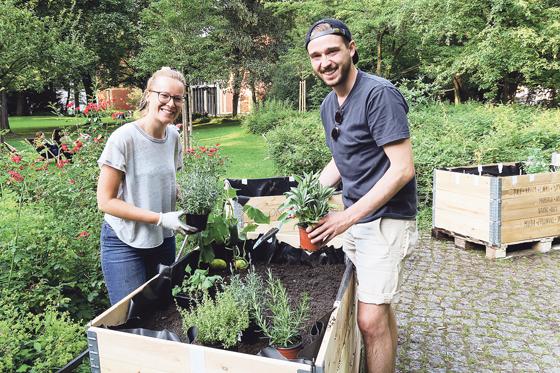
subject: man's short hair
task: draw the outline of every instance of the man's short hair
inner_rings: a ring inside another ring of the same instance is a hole
[[[330,18],[326,18],[318,21],[313,24],[309,29],[306,35],[305,41],[305,45],[306,51],[310,41],[326,35],[337,35],[342,36],[345,41],[346,45],[352,40],[352,36],[350,31],[346,24],[339,20]],[[358,62],[359,58],[356,50],[352,60],[355,65]]]

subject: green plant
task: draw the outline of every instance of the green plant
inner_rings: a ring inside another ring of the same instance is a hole
[[[171,293],[175,296],[181,293],[193,296],[194,299],[198,299],[212,287],[218,285],[222,281],[222,277],[218,275],[208,276],[208,270],[198,268],[193,271],[189,264],[185,269],[186,276],[181,284],[174,287]]]
[[[280,208],[283,212],[278,219],[281,221],[292,217],[298,219],[298,224],[305,227],[316,223],[329,212],[330,207],[329,200],[334,192],[334,188],[328,187],[321,184],[319,180],[319,173],[304,173],[303,177],[299,176],[294,176],[298,186],[291,188],[289,192],[284,193],[286,199]]]
[[[297,116],[298,112],[294,110],[287,101],[273,100],[268,100],[254,108],[252,112],[243,119],[243,124],[251,133],[258,134],[264,134],[274,128],[282,124],[286,118]]]
[[[197,341],[203,344],[219,344],[226,348],[236,345],[239,338],[243,330],[247,329],[249,325],[249,316],[247,307],[245,303],[238,301],[237,296],[239,290],[235,284],[224,286],[223,291],[217,294],[215,300],[211,298],[208,294],[204,294],[202,300],[189,310],[180,310],[184,331],[188,330],[192,326],[196,326],[198,329]]]
[[[243,304],[247,308],[251,319],[256,320],[258,316],[257,313],[264,305],[265,300],[264,295],[264,282],[261,276],[255,272],[254,268],[251,268],[243,279],[238,274],[230,276],[230,285],[233,286],[234,291],[237,301]]]
[[[550,171],[550,160],[542,150],[537,148],[531,148],[528,152],[527,160],[523,162],[523,168],[526,173],[529,174],[548,172]]]
[[[269,158],[274,162],[276,170],[281,174],[286,175],[299,174],[303,172],[315,172],[319,171],[328,163],[331,158],[331,154],[325,142],[325,135],[318,112],[311,112],[303,114],[285,118],[282,124],[265,134],[268,147]]]
[[[182,209],[188,213],[202,215],[210,213],[215,205],[223,189],[220,180],[225,171],[225,160],[220,156],[218,146],[209,148],[200,145],[200,147],[188,149],[184,159],[183,170],[177,174],[177,181],[179,192],[179,204]]]
[[[304,293],[297,307],[293,308],[290,305],[290,301],[286,289],[279,279],[273,277],[272,273],[269,269],[266,285],[264,301],[255,303],[254,308],[256,322],[263,332],[269,339],[269,344],[280,347],[287,347],[297,343],[304,324],[308,316],[309,304],[309,298],[307,293]]]

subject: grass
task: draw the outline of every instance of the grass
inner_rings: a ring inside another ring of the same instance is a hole
[[[229,163],[227,175],[228,178],[264,178],[276,176],[272,160],[268,158],[266,144],[263,137],[249,133],[246,129],[242,127],[239,120],[221,120],[221,121],[198,125],[194,126],[193,135],[195,145],[212,146],[219,143],[223,155],[229,159]]]
[[[242,127],[240,121],[218,118],[209,123],[195,125],[193,133],[194,141],[196,145],[212,146],[219,142],[223,155],[229,159],[229,163],[227,175],[228,178],[263,178],[276,176],[272,160],[267,157],[267,148],[264,138],[250,133]],[[82,118],[74,118],[50,116],[23,116],[21,117],[10,117],[10,127],[17,136],[8,136],[7,142],[21,151],[33,153],[33,149],[21,137],[32,137],[36,131],[43,131],[49,136],[48,132],[54,128],[81,124]]]

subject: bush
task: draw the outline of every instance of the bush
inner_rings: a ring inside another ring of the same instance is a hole
[[[286,101],[268,100],[261,105],[256,107],[252,112],[243,119],[243,124],[251,133],[258,134],[264,134],[269,131],[280,125],[287,119],[298,115],[298,112],[293,109],[290,104]]]
[[[41,372],[52,371],[65,365],[87,347],[84,328],[79,324],[72,321],[67,313],[62,313],[49,306],[42,314],[34,314],[17,309],[15,305],[20,305],[20,298],[4,289],[0,294],[0,357],[0,371],[35,372]]]
[[[325,142],[325,135],[318,112],[312,112],[293,117],[284,124],[269,132],[265,136],[267,141],[269,156],[274,161],[277,171],[283,175],[287,175],[300,174],[304,172],[311,173],[319,171],[328,163],[331,158],[331,154]]]

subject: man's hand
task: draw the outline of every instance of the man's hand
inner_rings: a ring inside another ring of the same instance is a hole
[[[160,217],[157,226],[161,226],[164,228],[179,232],[185,235],[191,233],[197,232],[197,229],[182,222],[180,219],[186,213],[181,210],[179,211],[163,213],[160,213]]]
[[[344,232],[353,224],[351,220],[347,215],[346,211],[339,212],[332,212],[324,217],[315,225],[306,229],[313,244],[321,243],[325,244],[338,235]]]

